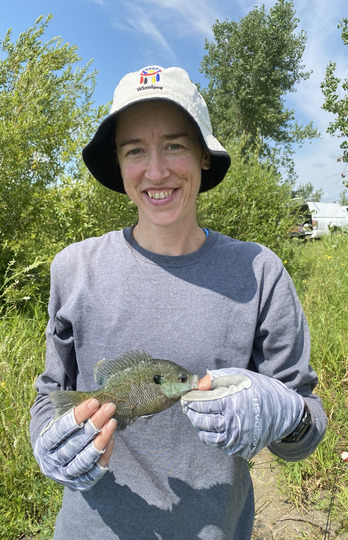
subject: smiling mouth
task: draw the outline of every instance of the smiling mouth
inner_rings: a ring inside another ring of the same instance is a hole
[[[174,189],[171,189],[173,190],[154,192],[146,191],[147,194],[149,198],[158,200],[168,198],[174,191]]]

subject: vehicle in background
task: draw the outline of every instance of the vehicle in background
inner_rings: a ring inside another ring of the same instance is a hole
[[[311,239],[319,238],[328,233],[333,229],[340,228],[348,226],[348,212],[346,207],[333,202],[317,202],[307,201],[301,205],[298,214],[300,217],[299,225],[295,226],[290,232],[290,236],[294,238]]]

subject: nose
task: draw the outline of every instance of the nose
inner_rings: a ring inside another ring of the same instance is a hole
[[[147,179],[154,183],[160,183],[169,176],[169,171],[167,166],[166,161],[159,151],[155,150],[150,152],[149,151],[145,171],[145,175]]]

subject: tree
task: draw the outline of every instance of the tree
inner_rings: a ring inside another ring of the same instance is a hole
[[[245,155],[243,148],[249,144],[245,135],[227,144],[227,148],[231,156],[232,163],[224,181],[212,190],[201,194],[198,201],[199,221],[202,226],[218,230],[224,234],[241,240],[258,242],[265,245],[276,252],[282,259],[289,259],[288,254],[291,249],[287,240],[289,231],[293,225],[296,218],[294,214],[295,205],[291,195],[291,184],[280,181],[280,176],[273,165],[268,162],[261,163],[259,157],[260,147],[256,146]]]
[[[60,37],[56,37],[45,43],[40,42],[51,17],[40,17],[32,27],[20,35],[16,43],[11,43],[11,29],[0,43],[2,58],[0,62],[0,241],[0,303],[10,308],[28,305],[28,299],[47,301],[49,289],[49,264],[55,254],[70,243],[74,242],[134,223],[136,219],[136,209],[124,194],[112,193],[97,182],[82,163],[81,150],[90,139],[107,113],[109,105],[94,107],[92,99],[95,85],[95,72],[89,72],[90,62],[84,68],[77,65],[80,60],[76,52],[77,47],[64,44]]]
[[[343,206],[346,206],[348,209],[348,190],[346,187],[340,194],[338,203]]]
[[[323,189],[317,189],[316,191],[313,185],[311,182],[304,184],[300,184],[292,193],[292,197],[295,198],[300,199],[304,201],[314,201],[318,202],[321,201],[323,194]]]
[[[45,20],[41,17],[35,22],[34,26],[21,34],[15,44],[11,40],[11,29],[7,32],[5,38],[0,41],[1,58],[0,63],[0,244],[0,274],[4,272],[8,262],[13,258],[14,246],[33,226],[41,209],[40,201],[44,198],[45,190],[59,181],[62,175],[75,168],[77,152],[79,154],[87,134],[104,111],[101,107],[97,110],[93,109],[91,99],[95,83],[95,73],[89,73],[90,63],[83,67],[75,67],[80,60],[76,52],[77,47],[62,43],[61,37],[56,37],[45,43],[40,40],[51,18],[49,15]]]
[[[289,152],[293,143],[300,143],[305,139],[319,135],[311,124],[301,127],[295,120],[294,111],[286,108],[284,96],[289,92],[295,91],[295,85],[310,76],[310,71],[305,71],[301,62],[306,42],[306,34],[302,31],[296,32],[298,22],[293,7],[293,2],[278,0],[267,14],[265,6],[255,8],[238,22],[231,21],[217,22],[213,25],[214,41],[204,43],[208,54],[203,57],[201,69],[209,81],[208,86],[202,93],[210,108],[214,132],[223,142],[246,133],[249,143],[255,144],[259,137],[270,154],[272,147],[279,145]]]
[[[336,63],[331,61],[327,66],[325,78],[321,85],[322,91],[325,97],[325,100],[322,108],[327,111],[332,113],[337,117],[328,125],[327,132],[340,138],[344,139],[340,145],[342,152],[342,156],[337,159],[348,164],[348,78],[342,81],[339,78],[335,77]],[[348,45],[348,18],[343,18],[337,26],[342,29],[342,39],[345,45]],[[343,183],[348,187],[348,181]],[[344,172],[341,177],[345,177]]]

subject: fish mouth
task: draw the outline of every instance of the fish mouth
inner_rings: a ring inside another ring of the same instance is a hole
[[[195,374],[193,377],[190,387],[191,391],[192,390],[198,389],[199,376]]]

